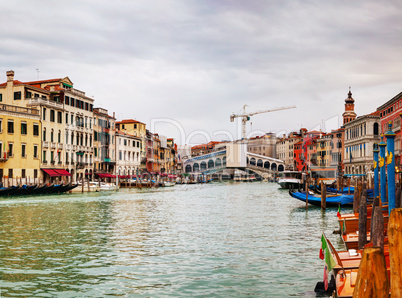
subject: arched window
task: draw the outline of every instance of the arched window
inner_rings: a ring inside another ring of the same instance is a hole
[[[218,167],[219,167],[223,164],[222,163],[220,158],[217,158],[215,162],[215,166]]]
[[[198,163],[195,163],[193,166],[193,170],[194,172],[198,172],[200,167]]]
[[[255,158],[251,158],[250,161],[250,165],[256,165],[256,159]]]
[[[211,158],[208,162],[208,168],[212,168],[216,165],[214,165],[214,162]]]
[[[263,161],[260,159],[258,159],[257,164],[258,167],[263,167]]]
[[[186,173],[190,173],[192,170],[191,165],[186,165],[185,170]]]
[[[202,170],[208,169],[207,168],[207,164],[204,160],[202,163],[201,161],[200,168]]]

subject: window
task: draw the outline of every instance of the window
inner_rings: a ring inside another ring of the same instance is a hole
[[[122,160],[122,151],[119,151],[119,160]]]
[[[123,123],[122,128],[123,129],[125,129],[125,125]]]
[[[22,178],[26,178],[26,171],[27,170],[23,169],[21,171],[21,176]]]
[[[2,102],[2,94],[0,92],[0,102]]]
[[[47,163],[46,158],[46,151],[43,151],[43,163],[46,164]]]
[[[76,105],[74,104],[75,100],[74,98],[71,98],[70,105],[72,106]]]
[[[67,96],[65,96],[65,104],[68,105],[69,105],[69,97]]]
[[[55,111],[54,110],[50,110],[50,120],[51,122],[55,122]]]
[[[34,123],[33,126],[33,135],[35,136],[39,136],[39,125],[36,123]]]
[[[50,160],[51,164],[54,164],[54,151],[51,151],[50,154]]]
[[[13,143],[9,143],[8,146],[8,155],[9,157],[13,157]]]
[[[38,170],[36,169],[34,169],[34,178],[38,178]]]
[[[66,113],[65,120],[66,118],[65,123],[68,124],[68,113]]]
[[[97,148],[94,148],[94,156],[97,157],[98,156],[97,153]]]
[[[21,122],[21,135],[27,135],[27,123],[25,122]]]
[[[43,108],[43,118],[41,119],[46,120],[46,108]]]
[[[127,141],[128,140],[124,139],[124,146],[127,146]]]
[[[19,92],[14,92],[14,100],[21,100],[21,91],[17,91]]]
[[[25,99],[26,97],[26,99],[30,99],[32,97],[32,93],[30,91],[26,91]]]
[[[13,134],[14,132],[14,124],[13,120],[8,120],[8,126],[7,130],[9,134]]]
[[[53,142],[54,142],[54,132],[52,128],[50,136],[50,141]]]
[[[134,124],[134,129],[137,129],[137,124]]]
[[[21,147],[21,157],[26,158],[26,144],[22,144]]]
[[[61,143],[61,132],[59,129],[58,134],[58,143]]]
[[[2,126],[3,119],[0,118],[0,133],[4,132],[3,131]]]
[[[58,123],[62,123],[62,113],[60,110],[58,113],[57,121]]]
[[[38,145],[34,145],[33,150],[34,148],[33,156],[36,160],[38,157]]]
[[[11,178],[13,178],[13,169],[9,169],[8,173],[8,177]]]
[[[46,128],[44,128],[43,131],[43,141],[46,141]]]

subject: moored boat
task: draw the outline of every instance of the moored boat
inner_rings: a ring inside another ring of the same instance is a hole
[[[342,194],[340,195],[332,195],[326,197],[326,206],[329,207],[338,207],[339,205],[348,206],[353,206],[353,195],[346,195]],[[289,193],[292,197],[301,201],[306,202],[306,192],[302,191],[302,192],[297,191],[293,191],[290,188]],[[308,203],[317,206],[321,206],[321,197],[310,193],[308,195]]]
[[[294,171],[283,171],[278,174],[278,179],[277,183],[284,189],[290,189],[288,188],[298,189],[300,185],[301,187],[303,184],[303,174],[302,172]]]

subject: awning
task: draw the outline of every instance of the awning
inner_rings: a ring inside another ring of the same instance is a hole
[[[53,169],[41,169],[51,177],[61,176],[60,174]]]
[[[95,174],[99,176],[99,178],[116,178],[116,175],[114,175],[107,173],[97,173]]]
[[[67,171],[63,169],[52,169],[59,174],[61,176],[71,176],[71,174]]]

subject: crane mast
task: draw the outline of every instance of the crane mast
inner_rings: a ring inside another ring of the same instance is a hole
[[[235,118],[241,118],[242,124],[242,139],[245,139],[246,137],[246,122],[250,120],[250,116],[263,113],[271,112],[288,109],[296,108],[296,106],[282,107],[274,109],[270,109],[257,111],[256,112],[246,113],[245,109],[247,106],[248,105],[244,105],[243,108],[243,114],[232,114],[230,117],[230,121],[233,122]]]

